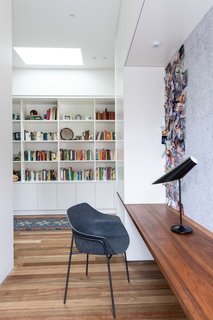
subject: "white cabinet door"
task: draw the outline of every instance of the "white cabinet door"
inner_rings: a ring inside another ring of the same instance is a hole
[[[55,210],[56,208],[56,183],[47,183],[39,184],[38,182],[38,210]]]
[[[63,209],[67,210],[70,207],[76,204],[76,184],[74,183],[58,183],[57,186],[57,209]]]
[[[114,209],[115,207],[115,196],[114,192],[115,188],[114,189],[115,183],[113,182],[96,182],[96,208],[99,209]]]
[[[37,210],[37,183],[30,183],[20,184],[22,183],[15,184],[14,182],[14,192],[13,196],[14,200],[14,210]]]
[[[92,206],[95,207],[95,183],[93,182],[81,182],[83,183],[78,183],[76,186],[76,203],[78,204],[84,202],[86,202]]]

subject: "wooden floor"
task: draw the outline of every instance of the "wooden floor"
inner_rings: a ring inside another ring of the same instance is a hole
[[[85,255],[75,255],[73,260],[67,304],[63,305],[63,297],[70,239],[70,231],[42,231],[28,232],[15,232],[15,266],[14,270],[0,287],[0,319],[25,320],[38,320],[42,319],[59,320],[66,319],[79,320],[112,319],[111,304],[105,259],[101,257],[91,257],[91,262],[89,266],[89,277],[85,276]],[[124,263],[122,257],[113,257],[112,262],[112,273],[116,310],[116,318],[124,320],[154,320],[158,319],[181,320],[186,319],[175,297],[158,268],[155,262],[133,262],[129,263],[131,283],[127,283]]]

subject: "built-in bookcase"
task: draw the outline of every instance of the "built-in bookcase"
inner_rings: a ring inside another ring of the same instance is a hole
[[[115,122],[115,107],[113,98],[41,98],[33,97],[29,98],[23,97],[24,98],[15,97],[13,101],[13,113],[12,117],[13,125],[13,172],[19,185],[28,184],[48,184],[52,186],[62,182],[71,183],[92,183],[101,182],[106,183],[111,182],[114,190],[114,182],[116,178]],[[58,195],[56,191],[56,199]]]

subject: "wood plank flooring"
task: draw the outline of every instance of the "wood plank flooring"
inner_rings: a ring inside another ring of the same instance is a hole
[[[61,320],[67,319],[78,320],[105,320],[112,319],[110,294],[105,259],[100,257],[91,256],[89,267],[89,277],[85,276],[85,255],[77,254],[73,258],[67,304],[63,305],[63,298],[70,240],[70,231],[42,231],[31,232],[24,232],[15,232],[15,268],[0,287],[0,319],[21,320],[38,320],[42,319]],[[127,282],[124,263],[122,257],[113,257],[111,265],[116,311],[116,319],[129,320],[155,320],[159,319],[180,320],[186,319],[179,304],[155,262],[130,262],[129,267],[131,283]]]

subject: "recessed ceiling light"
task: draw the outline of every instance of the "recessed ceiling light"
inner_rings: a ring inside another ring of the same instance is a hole
[[[14,49],[20,57],[24,62],[25,64],[32,65],[61,65],[59,66],[65,65],[63,66],[70,65],[83,65],[82,53],[80,48],[55,48],[23,47],[14,47]]]
[[[156,48],[160,46],[160,41],[156,40],[152,42],[152,47]]]

